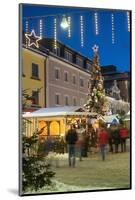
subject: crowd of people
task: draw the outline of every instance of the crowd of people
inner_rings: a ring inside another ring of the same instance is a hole
[[[39,154],[42,154],[47,155],[50,151],[54,151],[58,153],[64,153],[68,152],[68,156],[69,166],[71,166],[75,167],[76,159],[77,156],[79,159],[79,161],[83,161],[83,157],[87,157],[89,152],[89,154],[100,151],[101,156],[102,159],[104,162],[105,158],[106,147],[108,144],[109,148],[109,151],[113,153],[124,152],[126,152],[126,140],[128,136],[128,131],[124,125],[125,124],[119,124],[121,125],[112,124],[108,129],[106,125],[107,124],[101,124],[98,129],[96,128],[94,129],[91,124],[88,127],[86,132],[86,128],[81,125],[76,125],[72,124],[71,123],[70,128],[64,137],[55,138],[51,136],[47,136],[46,140],[41,140],[39,146],[39,151],[38,149]]]

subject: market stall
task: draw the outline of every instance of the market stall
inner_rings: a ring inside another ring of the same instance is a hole
[[[26,122],[25,128],[23,131],[24,134],[29,137],[30,135],[31,137],[36,130],[41,131],[40,136],[41,137],[45,137],[49,135],[57,137],[62,136],[64,136],[69,127],[70,124],[74,123],[80,123],[84,124],[88,123],[86,121],[88,117],[95,118],[98,116],[96,115],[98,114],[94,113],[85,112],[84,109],[77,106],[67,106],[63,107],[56,107],[46,108],[42,108],[36,111],[31,113],[27,113],[23,114],[23,118]]]

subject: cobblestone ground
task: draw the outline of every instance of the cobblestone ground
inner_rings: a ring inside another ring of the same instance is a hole
[[[88,188],[102,189],[103,188],[109,189],[120,188],[130,188],[130,154],[129,149],[128,147],[128,152],[122,153],[107,153],[105,162],[101,160],[99,154],[97,153],[93,155],[89,155],[87,158],[83,158],[83,160],[81,163],[77,158],[76,163],[76,168],[68,167],[68,165],[63,166],[54,169],[56,173],[56,177],[55,175],[56,180],[69,185],[82,186]]]

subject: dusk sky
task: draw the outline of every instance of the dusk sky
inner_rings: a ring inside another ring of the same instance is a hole
[[[119,71],[130,71],[130,33],[128,30],[127,15],[127,11],[114,10],[94,9],[89,8],[57,7],[53,6],[53,7],[48,6],[34,5],[23,4],[23,9],[22,13],[23,21],[23,29],[25,32],[25,27],[26,19],[24,18],[28,17],[29,26],[28,25],[28,30],[30,33],[33,28],[39,37],[39,20],[42,19],[43,23],[43,37],[49,38],[54,38],[54,26],[53,21],[55,16],[57,20],[57,40],[58,40],[66,45],[79,52],[88,58],[92,59],[93,55],[93,51],[92,48],[95,44],[99,46],[99,61],[101,66],[110,65],[115,65]],[[71,17],[71,38],[68,38],[68,31],[61,28],[60,25],[62,18],[63,14]],[[83,16],[83,28],[84,38],[83,36],[84,46],[81,48],[80,20],[80,16]],[[95,19],[94,17],[95,11],[98,15],[98,35],[96,35],[95,28]],[[112,44],[112,17],[111,19],[112,13],[114,17],[114,21],[113,25],[114,29],[114,44]],[[29,18],[35,16],[42,16],[38,18],[29,19]]]

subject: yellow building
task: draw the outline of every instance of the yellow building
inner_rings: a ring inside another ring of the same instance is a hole
[[[22,89],[23,94],[25,91],[25,94],[33,97],[32,100],[27,101],[25,108],[26,111],[30,109],[36,109],[41,107],[45,107],[45,95],[46,97],[45,90],[45,83],[46,71],[45,73],[46,65],[46,58],[45,54],[40,54],[34,50],[30,48],[22,48],[22,79],[21,83]]]

